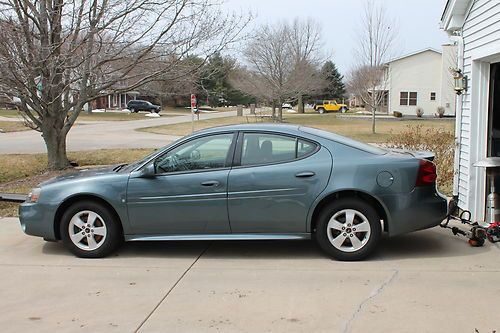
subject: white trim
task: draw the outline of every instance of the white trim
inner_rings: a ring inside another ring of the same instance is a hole
[[[484,169],[474,167],[474,163],[482,159],[487,157],[488,137],[488,118],[489,96],[490,63],[478,60],[473,60],[472,64],[471,93],[471,133],[478,133],[471,136],[471,146],[469,166],[469,177],[470,179],[469,192],[467,196],[467,205],[470,209],[474,221],[484,221],[486,189],[486,174]]]

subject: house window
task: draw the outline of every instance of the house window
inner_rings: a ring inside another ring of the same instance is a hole
[[[408,105],[412,106],[417,105],[417,96],[418,96],[417,92],[400,92],[400,105],[404,106],[408,106]]]
[[[430,95],[430,99],[431,101],[435,101],[436,99],[436,93],[435,92],[431,92]]]
[[[409,93],[407,92],[401,92],[400,95],[400,105],[404,106],[407,105],[408,105],[408,101]]]

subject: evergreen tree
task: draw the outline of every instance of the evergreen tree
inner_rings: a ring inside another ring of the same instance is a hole
[[[326,61],[322,68],[321,72],[323,77],[327,81],[327,85],[321,94],[320,98],[325,99],[339,99],[339,103],[344,99],[346,94],[346,90],[345,85],[343,81],[344,77],[339,72],[335,64],[331,61]]]

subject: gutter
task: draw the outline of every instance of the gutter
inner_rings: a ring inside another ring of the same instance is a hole
[[[463,95],[457,95],[456,98],[455,115],[456,119],[455,124],[455,143],[454,166],[453,194],[454,199],[458,199],[459,191],[460,159],[461,137],[462,120],[463,102]],[[458,49],[457,52],[457,65],[459,69],[463,70],[464,64],[464,41],[460,31],[457,31],[457,35],[450,36],[450,40],[456,43]]]

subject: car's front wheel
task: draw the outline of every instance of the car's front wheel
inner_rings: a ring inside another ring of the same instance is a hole
[[[91,201],[83,201],[70,206],[63,215],[60,226],[60,233],[63,244],[74,254],[79,257],[86,258],[99,258],[107,256],[117,249],[123,239],[122,233],[119,224],[114,215],[104,206],[98,203]]]
[[[374,252],[379,242],[382,230],[379,216],[373,207],[362,201],[355,199],[341,199],[326,206],[320,214],[316,230],[316,238],[319,245],[325,252],[335,259],[345,261],[354,261],[364,259]]]

